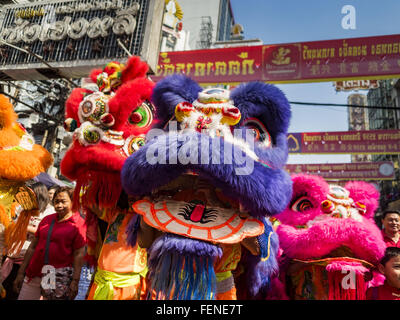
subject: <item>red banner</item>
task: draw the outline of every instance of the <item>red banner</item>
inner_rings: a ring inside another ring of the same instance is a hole
[[[320,132],[294,133],[288,133],[288,139],[289,153],[316,154],[400,154],[400,130],[365,130],[363,131]]]
[[[257,46],[252,46],[173,52],[161,52],[156,74],[152,79],[157,81],[166,76],[175,73],[184,73],[200,83],[206,84],[246,82],[256,80],[274,83],[333,81],[347,79],[376,79],[400,76],[400,34],[383,36],[307,42]]]
[[[298,173],[303,173],[322,176],[325,180],[391,180],[395,179],[394,168],[393,163],[389,161],[384,162],[371,162],[349,163],[319,164],[287,164],[285,167],[286,171],[291,174]]]

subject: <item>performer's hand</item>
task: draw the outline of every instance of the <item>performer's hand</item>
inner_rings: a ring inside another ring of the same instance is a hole
[[[0,284],[0,299],[4,299],[6,296],[6,291],[3,286],[4,285]]]
[[[24,274],[22,274],[18,273],[13,283],[13,288],[16,293],[19,293],[21,289],[24,279]]]
[[[74,300],[78,293],[78,286],[79,280],[73,279],[69,287],[68,294],[70,300]]]
[[[244,247],[249,250],[252,255],[256,255],[256,256],[261,254],[261,250],[258,242],[257,237],[249,237],[251,238],[246,238],[241,242]]]
[[[158,232],[159,231],[146,224],[142,216],[139,217],[140,221],[140,227],[138,231],[138,234],[137,239],[138,243],[141,248],[150,248],[155,239],[159,236]]]

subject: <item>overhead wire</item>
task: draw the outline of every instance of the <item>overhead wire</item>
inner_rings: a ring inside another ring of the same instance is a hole
[[[397,110],[400,110],[400,108],[396,107],[384,106],[379,106],[359,105],[346,104],[326,103],[321,103],[309,102],[289,101],[290,104],[304,105],[313,106],[318,106],[337,107],[347,107],[347,108],[351,107],[356,108],[377,109]]]

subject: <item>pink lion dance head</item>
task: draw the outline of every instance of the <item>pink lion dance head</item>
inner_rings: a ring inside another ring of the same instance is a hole
[[[293,194],[290,204],[283,212],[276,216],[280,223],[277,231],[283,252],[282,261],[288,295],[293,299],[364,299],[367,279],[372,268],[377,265],[384,253],[386,247],[380,231],[374,222],[373,215],[378,206],[379,193],[374,186],[365,182],[349,182],[343,187],[336,185],[329,185],[322,177],[301,174],[292,176],[293,186]]]

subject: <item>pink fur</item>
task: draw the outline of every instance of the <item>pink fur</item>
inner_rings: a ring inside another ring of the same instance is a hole
[[[326,195],[329,191],[329,186],[327,182],[322,178],[317,176],[311,177],[306,175],[300,174],[292,175],[293,189],[292,200],[287,208],[281,213],[277,217],[283,224],[294,225],[303,225],[307,222],[314,219],[316,216],[321,214],[320,205],[321,202],[326,199]],[[312,203],[314,208],[303,213],[294,212],[291,208],[293,201],[304,195],[307,195],[307,197]]]
[[[351,181],[345,184],[345,188],[350,191],[350,197],[356,202],[360,202],[367,206],[366,207],[367,211],[365,215],[368,218],[372,218],[379,204],[379,197],[380,195],[378,190],[371,184],[367,183],[363,181]]]
[[[336,271],[340,271],[341,272],[344,270],[349,271],[353,271],[357,274],[363,275],[364,273],[368,272],[368,269],[358,262],[338,261],[334,261],[332,262],[326,266],[326,270],[330,272]]]
[[[385,280],[385,276],[383,274],[376,270],[373,270],[372,274],[372,278],[367,284],[367,286],[368,288],[373,287],[377,287],[383,285]]]
[[[358,258],[377,264],[384,253],[385,244],[378,228],[370,221],[365,221],[361,223],[351,219],[346,219],[328,218],[328,219],[318,222],[307,229],[297,229],[289,225],[280,225],[277,230],[283,251],[291,258],[306,259],[311,258],[315,259],[329,254],[333,250],[343,246],[349,247]]]

